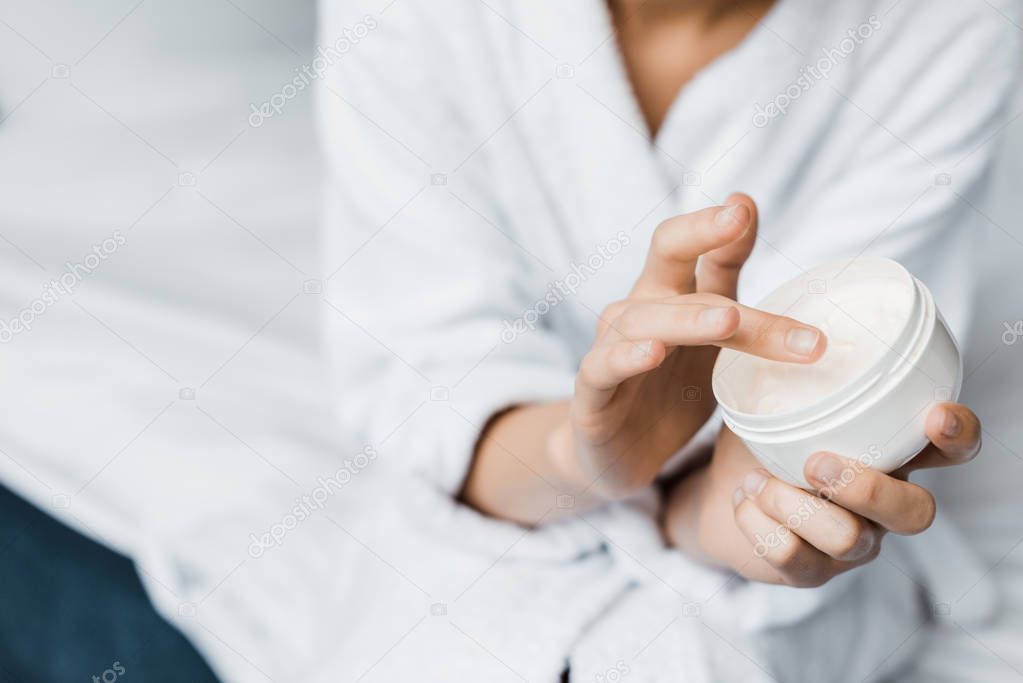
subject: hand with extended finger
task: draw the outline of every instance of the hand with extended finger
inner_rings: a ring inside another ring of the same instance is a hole
[[[767,358],[794,363],[813,363],[823,353],[826,341],[817,328],[735,303],[738,274],[754,243],[757,219],[755,203],[746,195],[733,195],[726,206],[710,208],[667,220],[654,231],[645,267],[627,299],[609,305],[601,316],[595,342],[581,364],[567,422],[552,435],[550,448],[565,469],[575,471],[605,497],[622,497],[650,483],[671,455],[686,444],[709,417],[714,407],[710,383],[712,365],[720,348],[732,348]]]

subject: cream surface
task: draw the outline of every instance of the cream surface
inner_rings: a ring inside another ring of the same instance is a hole
[[[774,311],[818,327],[827,337],[827,348],[822,357],[812,365],[785,363],[739,354],[722,360],[717,380],[724,400],[734,409],[746,413],[763,415],[787,413],[806,407],[834,393],[865,373],[888,351],[906,324],[913,303],[912,282],[908,279],[888,277],[857,278],[853,272],[825,282],[824,292],[803,294],[786,310]]]

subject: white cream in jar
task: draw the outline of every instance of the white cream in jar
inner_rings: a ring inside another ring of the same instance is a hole
[[[955,399],[962,381],[960,354],[926,287],[895,261],[880,258],[864,257],[820,266],[779,287],[756,307],[819,327],[827,337],[827,348],[817,363],[806,365],[773,361],[723,349],[714,368],[713,388],[726,424],[741,437],[761,462],[775,475],[806,488],[802,465],[814,452],[825,450],[856,459],[885,472],[903,465],[925,445],[924,424],[929,407],[938,401]]]

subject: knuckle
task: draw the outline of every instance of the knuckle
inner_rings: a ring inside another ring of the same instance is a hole
[[[856,492],[858,497],[864,505],[874,509],[883,501],[884,493],[882,481],[880,475],[870,471],[866,471],[860,474],[860,479]]]
[[[620,314],[614,322],[614,327],[617,332],[627,338],[632,338],[633,334],[638,328],[641,323],[644,314],[643,310],[635,306],[629,306]]]
[[[580,407],[577,401],[573,400],[569,402],[568,411],[568,416],[570,423],[573,427],[585,427],[589,417],[589,412]],[[577,385],[578,387],[579,381],[577,377]]]
[[[607,305],[600,314],[598,324],[598,335],[602,336],[606,331],[614,326],[616,322],[629,307],[630,302],[626,300],[620,300]]]
[[[608,320],[613,320],[619,317],[629,306],[631,302],[628,300],[618,300],[607,305],[602,311],[601,318],[604,318]]]
[[[802,565],[802,549],[799,543],[789,535],[785,543],[780,547],[772,558],[772,564],[781,571],[790,574],[795,574],[800,573],[800,568]]]
[[[680,329],[698,325],[697,314],[690,307],[678,307],[671,310],[668,317],[672,324],[677,325]]]
[[[652,233],[650,247],[652,252],[658,255],[666,255],[671,253],[674,241],[674,234],[675,219],[667,219],[658,224]]]
[[[600,368],[603,363],[599,355],[602,351],[594,350],[586,354],[581,361],[577,378],[586,385],[591,386],[597,385],[600,382],[601,374]]]
[[[770,339],[770,335],[774,332],[774,325],[766,319],[757,321],[750,326],[748,334],[749,341],[751,345],[758,344]]]
[[[735,306],[737,302],[729,297],[713,293],[701,293],[699,302],[711,307],[722,307]]]

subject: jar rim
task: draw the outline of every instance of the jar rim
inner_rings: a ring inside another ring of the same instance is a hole
[[[879,257],[860,257],[817,267],[786,283],[765,297],[759,306],[769,305],[784,290],[800,286],[822,272],[833,272],[837,267],[839,275],[855,261],[862,261],[888,276],[895,272],[909,284],[912,298],[910,310],[891,344],[883,342],[887,348],[876,361],[856,378],[808,405],[780,413],[760,414],[738,410],[722,400],[718,380],[719,371],[715,368],[713,386],[715,395],[726,422],[731,428],[759,435],[786,433],[828,421],[840,412],[855,411],[880,399],[887,392],[876,387],[897,383],[901,377],[912,370],[929,337],[928,331],[935,325],[936,312],[933,300],[927,288],[896,261]]]

